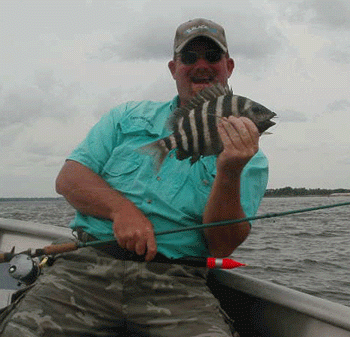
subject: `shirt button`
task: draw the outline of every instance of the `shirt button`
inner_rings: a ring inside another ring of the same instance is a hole
[[[161,179],[160,175],[159,177],[158,175],[156,179],[158,180],[156,181],[158,181],[162,180]]]
[[[150,204],[152,203],[152,200],[151,199],[147,199],[147,203]]]
[[[203,180],[203,184],[206,186],[209,185],[209,181],[207,180]]]

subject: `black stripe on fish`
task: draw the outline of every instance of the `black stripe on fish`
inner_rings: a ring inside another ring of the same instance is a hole
[[[202,154],[204,153],[206,144],[205,143],[204,127],[203,122],[203,113],[204,113],[203,109],[205,109],[206,105],[202,105],[195,108],[194,114],[195,116],[195,125],[197,132],[197,151],[194,147],[194,151],[199,153]]]
[[[232,95],[225,95],[222,104],[222,116],[224,117],[228,117],[232,115]]]
[[[170,137],[172,136],[168,137],[167,137],[163,139],[163,140],[165,144],[165,145],[169,151],[172,149],[172,144],[171,139]]]
[[[241,96],[237,96],[236,100],[237,102],[237,110],[236,110],[238,114],[238,116],[237,117],[241,115],[241,114],[244,110],[245,105],[247,100],[246,98]]]
[[[209,134],[211,145],[211,150],[214,150],[218,148],[218,146],[221,142],[217,130],[218,116],[217,118],[216,111],[217,99],[214,100],[209,102],[208,108],[207,111],[207,118],[208,122]]]

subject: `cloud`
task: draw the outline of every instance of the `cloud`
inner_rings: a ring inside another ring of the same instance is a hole
[[[94,117],[99,119],[103,114],[107,113],[111,109],[122,103],[129,101],[153,100],[154,101],[167,101],[172,99],[176,94],[176,86],[169,73],[168,69],[164,69],[164,71],[159,73],[157,77],[154,78],[154,81],[142,85],[136,84],[129,88],[125,88],[121,86],[111,89],[98,95],[93,110]]]
[[[346,99],[339,99],[341,100],[337,100],[327,105],[327,110],[330,112],[334,112],[350,110],[350,101]]]
[[[343,63],[350,64],[350,51],[341,50],[336,47],[336,49],[332,49],[328,51],[329,58],[333,61],[337,63]],[[350,45],[346,48],[349,49],[350,49]]]
[[[305,23],[317,25],[317,26],[332,29],[342,29],[346,30],[350,29],[350,23],[349,19],[350,15],[350,6],[348,1],[336,0],[305,0],[301,1],[291,1],[287,3],[278,1],[280,8],[280,13],[292,23]]]
[[[132,4],[125,0],[107,0],[101,1],[97,0],[89,1],[83,0],[65,1],[49,0],[51,1],[35,0],[26,1],[20,0],[12,0],[10,1],[1,1],[1,17],[0,24],[8,27],[12,27],[12,33],[19,38],[23,37],[32,39],[43,34],[53,35],[63,39],[73,39],[75,35],[82,33],[88,34],[96,30],[105,30],[114,25],[130,23],[135,11]],[[12,35],[8,38],[13,39]]]
[[[228,8],[226,1],[209,2],[200,9],[187,1],[177,1],[175,8],[166,8],[165,14],[160,15],[152,14],[146,20],[139,16],[125,33],[115,32],[115,41],[103,44],[98,52],[89,56],[105,61],[113,59],[130,61],[160,59],[169,59],[173,53],[173,40],[176,28],[181,23],[197,17],[205,17],[223,25],[226,31],[229,47],[233,55],[240,56],[253,60],[266,58],[277,53],[282,49],[285,39],[279,29],[273,24],[269,15],[261,9],[252,6],[250,2],[244,1],[237,1],[232,9]],[[147,13],[153,9],[155,14],[160,12],[160,6],[169,6],[168,2],[151,1],[147,3]]]
[[[333,29],[350,29],[350,7],[348,1],[332,0],[314,0],[312,1],[304,1],[301,5],[301,10],[310,10],[315,14],[310,17],[310,22]]]
[[[115,35],[115,41],[103,45],[100,50],[100,59],[107,60],[116,57],[122,61],[127,61],[159,59],[168,58],[172,56],[172,42],[171,37],[173,33],[173,27],[168,21],[161,19],[147,21],[141,24],[131,25],[130,28],[123,36]]]
[[[98,101],[95,108],[93,112],[94,116],[98,118],[99,119],[103,115],[109,111],[114,107],[117,106],[118,99],[121,95],[121,90],[119,89],[110,89],[110,90],[106,92],[99,95],[98,96]]]
[[[0,130],[13,124],[23,124],[27,125],[32,123],[39,118],[45,117],[49,117],[65,121],[76,112],[77,109],[74,100],[81,92],[80,85],[73,83],[67,85],[60,81],[55,79],[52,71],[39,71],[36,75],[33,85],[20,86],[10,89],[7,93],[2,93],[0,109]]]
[[[10,125],[14,123],[25,123],[31,120],[35,115],[40,114],[43,109],[43,101],[42,92],[36,87],[26,87],[13,89],[3,98],[3,103],[0,112],[0,127],[4,127]]]
[[[1,148],[5,148],[13,145],[13,144],[16,140],[23,132],[24,126],[19,124],[13,124],[1,130],[1,126],[0,129],[0,140]]]

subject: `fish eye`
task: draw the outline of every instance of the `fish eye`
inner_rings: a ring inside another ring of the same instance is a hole
[[[261,110],[259,106],[253,106],[252,109],[253,113],[257,113],[255,114],[261,113]]]

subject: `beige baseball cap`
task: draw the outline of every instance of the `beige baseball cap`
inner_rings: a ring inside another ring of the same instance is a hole
[[[223,27],[213,22],[213,21],[201,18],[197,18],[184,23],[179,26],[176,31],[174,42],[174,52],[179,53],[188,42],[195,38],[199,36],[204,36],[209,38],[219,45],[219,46],[224,52],[228,51],[227,43],[225,33]]]

